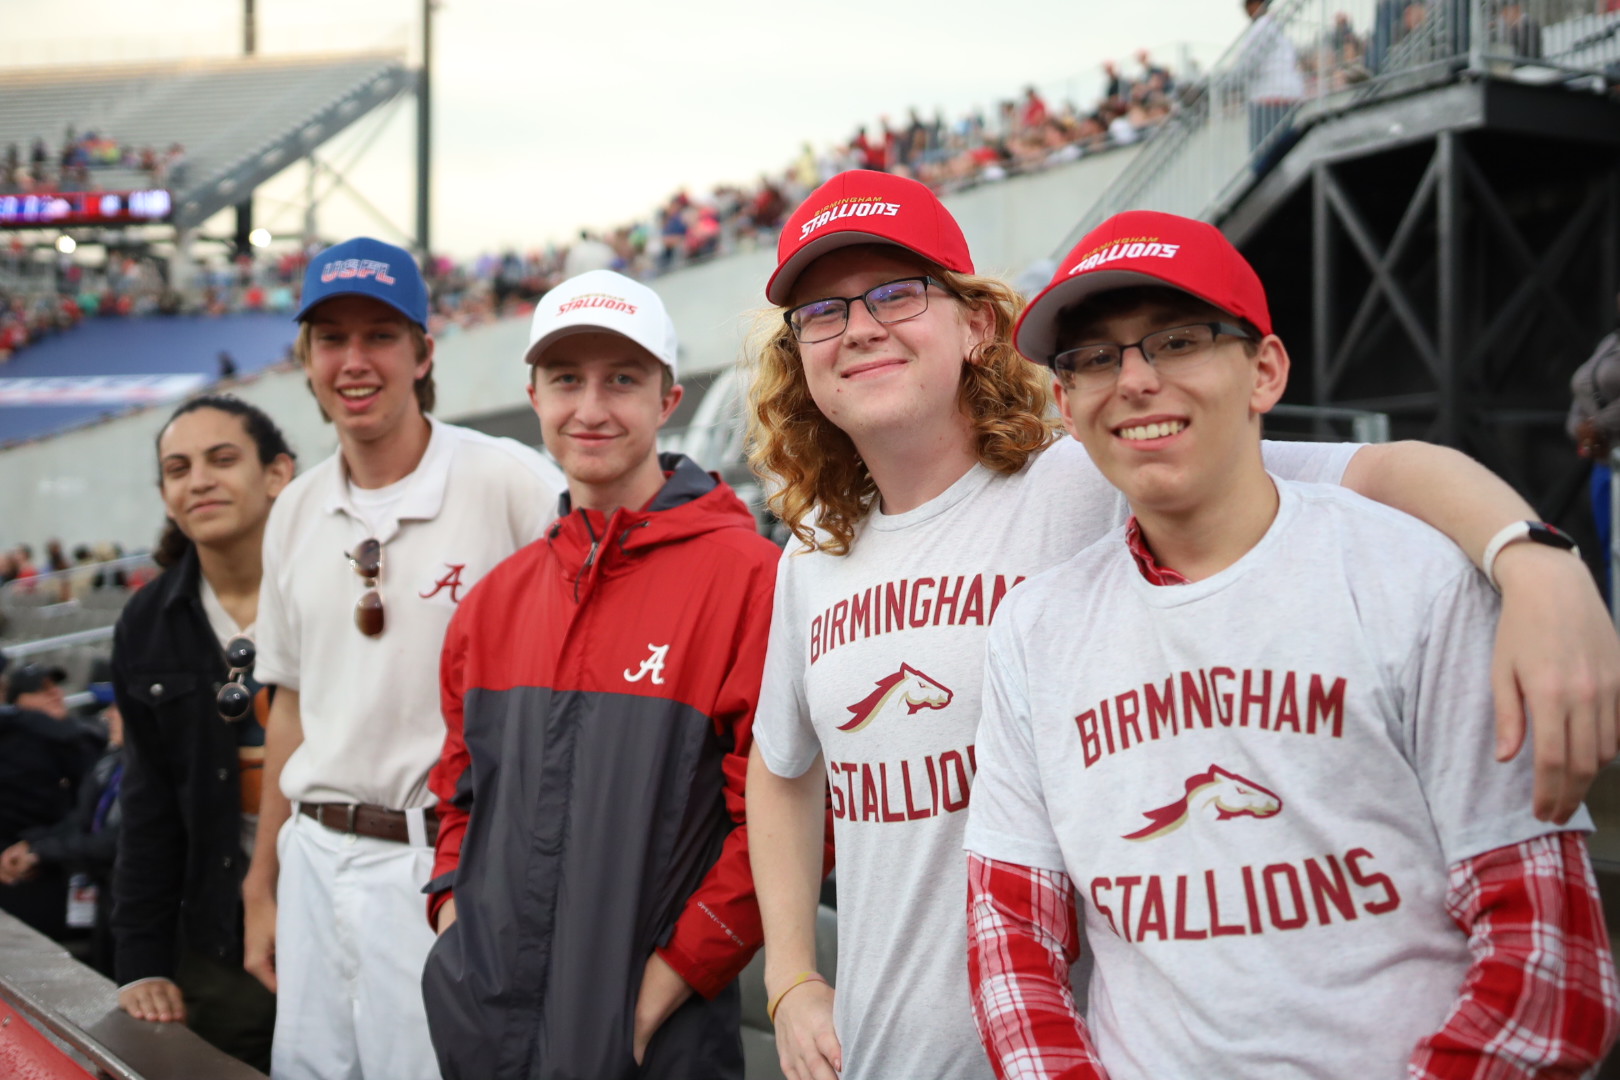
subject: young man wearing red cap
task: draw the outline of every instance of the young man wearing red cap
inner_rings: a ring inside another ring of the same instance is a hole
[[[433,420],[433,339],[427,334],[428,292],[411,254],[393,245],[359,237],[317,254],[304,280],[296,348],[319,406],[337,430],[338,452],[296,478],[277,498],[266,526],[256,630],[256,680],[278,687],[267,725],[262,802],[251,865],[244,881],[244,965],[279,995],[271,1065],[276,1080],[437,1078],[419,986],[423,960],[434,938],[422,921],[420,889],[430,877],[436,821],[426,780],[444,739],[436,672],[445,629],[468,589],[498,562],[540,535],[553,516],[560,479],[546,461],[526,446]],[[152,686],[153,696],[189,691],[172,684]]]
[[[1281,398],[1290,368],[1255,272],[1213,226],[1165,214],[1133,211],[1108,220],[1078,246],[1021,318],[1015,338],[1022,354],[1051,365],[1063,423],[1130,503],[1128,524],[1018,589],[989,633],[977,785],[969,822],[969,969],[979,1030],[999,1076],[1139,1078],[1192,1075],[1390,1077],[1579,1075],[1602,1060],[1620,1023],[1614,968],[1583,836],[1592,826],[1584,809],[1559,828],[1530,814],[1531,763],[1497,763],[1483,737],[1493,710],[1487,663],[1501,601],[1486,578],[1440,533],[1334,485],[1299,484],[1269,476],[1260,453],[1261,417]],[[1069,995],[1068,968],[1078,954],[1077,893],[1095,960],[1087,1030]]]
[[[962,231],[926,187],[899,177],[851,171],[814,192],[785,227],[768,295],[785,317],[757,357],[750,418],[754,466],[776,484],[772,505],[808,550],[789,551],[782,562],[748,784],[753,861],[766,933],[766,987],[775,1008],[778,1050],[788,1073],[822,1080],[900,1075],[981,1079],[991,1072],[975,1035],[966,980],[962,840],[976,757],[984,634],[1008,591],[1124,523],[1123,501],[1073,439],[1054,440],[1048,421],[1050,375],[1020,360],[1011,344],[1017,298],[1001,283],[976,276]],[[1519,543],[1504,555],[1503,671],[1533,674],[1542,690],[1533,702],[1549,781],[1543,809],[1571,814],[1597,763],[1612,755],[1620,680],[1620,647],[1583,566],[1566,554]],[[1372,447],[1266,444],[1267,468],[1289,479],[1346,483],[1434,517],[1476,553],[1506,521],[1528,509],[1497,480],[1452,451],[1412,444]],[[840,967],[836,995],[814,968],[814,918],[821,809],[830,786],[838,846]],[[1549,746],[1573,731],[1569,792]],[[1603,688],[1600,708],[1581,698],[1578,686],[1595,677]]]
[[[446,636],[441,687],[448,734],[430,785],[443,801],[430,913],[441,932],[422,982],[435,1046],[445,1080],[514,1076],[533,1078],[743,1078],[738,975],[760,945],[761,933],[749,866],[743,786],[779,554],[729,487],[682,454],[658,454],[656,436],[681,399],[675,329],[654,290],[609,270],[572,277],[545,295],[536,307],[527,357],[542,438],[568,479],[559,518],[544,536],[495,568],[463,603]]]

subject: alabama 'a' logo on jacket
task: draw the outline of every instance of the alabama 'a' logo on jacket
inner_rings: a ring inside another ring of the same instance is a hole
[[[851,716],[848,722],[838,726],[838,730],[848,732],[861,731],[886,710],[896,713],[902,705],[908,717],[923,709],[943,709],[951,703],[954,694],[948,687],[907,664],[902,664],[899,670],[878,680],[872,693],[847,709]]]
[[[1283,806],[1279,796],[1251,780],[1212,764],[1207,771],[1187,778],[1183,795],[1172,803],[1143,813],[1150,823],[1140,830],[1121,836],[1125,840],[1142,841],[1156,839],[1175,831],[1192,820],[1224,821],[1239,816],[1266,818],[1278,814]]]

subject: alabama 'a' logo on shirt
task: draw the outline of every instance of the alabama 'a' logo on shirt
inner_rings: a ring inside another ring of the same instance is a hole
[[[859,702],[846,707],[851,716],[850,720],[838,727],[839,731],[856,732],[865,729],[886,710],[892,713],[903,707],[906,716],[911,716],[924,709],[942,709],[950,704],[954,696],[953,692],[941,683],[904,662],[898,670],[877,680],[874,690]]]
[[[1272,817],[1282,810],[1282,801],[1276,794],[1247,778],[1212,764],[1207,771],[1187,778],[1183,795],[1172,803],[1142,813],[1150,823],[1141,829],[1121,836],[1127,841],[1148,841],[1167,835],[1193,820],[1223,821],[1240,816],[1263,818]]]

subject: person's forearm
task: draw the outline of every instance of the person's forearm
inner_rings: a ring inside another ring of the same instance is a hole
[[[1559,832],[1486,852],[1450,867],[1445,904],[1454,923],[1468,935],[1471,964],[1442,1026],[1419,1041],[1410,1060],[1409,1075],[1430,1080],[1486,1076],[1517,1080],[1548,1076],[1583,1076],[1605,1059],[1620,1030],[1620,993],[1603,921],[1602,905],[1581,833]]]
[[[291,803],[282,790],[279,778],[289,758],[303,741],[298,693],[279,687],[272,704],[266,729],[261,799],[252,861],[243,883],[244,894],[256,892],[273,896],[279,872],[277,840],[281,828],[291,814]]]
[[[1514,521],[1536,518],[1536,511],[1504,481],[1465,454],[1450,448],[1414,441],[1367,445],[1354,455],[1345,471],[1342,485],[1362,495],[1422,520],[1452,539],[1478,567],[1487,544],[1502,527]]]
[[[756,743],[750,757],[747,784],[747,812],[750,834],[750,857],[766,945],[765,981],[768,992],[778,992],[799,973],[816,969],[815,935],[817,903],[823,866],[823,840],[825,825],[825,776],[821,756],[799,777],[785,778],[772,773],[762,759]]]

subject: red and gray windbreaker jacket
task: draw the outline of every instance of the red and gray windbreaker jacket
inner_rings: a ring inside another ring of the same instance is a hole
[[[447,633],[440,672],[447,741],[429,784],[442,801],[430,917],[454,890],[458,920],[434,945],[423,976],[432,1039],[446,1080],[743,1076],[735,979],[762,941],[744,825],[744,783],[779,556],[733,491],[686,458],[665,454],[666,486],[644,510],[603,514],[565,507],[548,534],[498,565],[464,599]],[[633,1012],[645,963],[655,950],[697,991],[655,1035],[639,1072],[632,1059]]]

